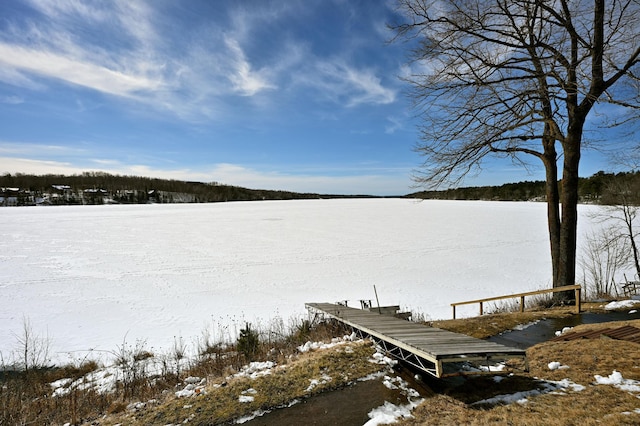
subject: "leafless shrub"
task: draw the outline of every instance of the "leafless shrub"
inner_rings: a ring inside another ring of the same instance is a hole
[[[127,398],[136,395],[142,389],[149,387],[149,376],[147,372],[148,361],[155,357],[153,353],[146,349],[146,341],[137,339],[135,345],[129,345],[125,339],[122,344],[112,353],[115,357],[115,364],[118,368],[121,375],[119,382],[122,387],[122,394],[123,400]]]
[[[36,369],[45,368],[51,364],[50,353],[50,339],[48,335],[44,336],[35,333],[29,319],[24,316],[21,334],[14,334],[17,344],[15,364],[26,372]]]
[[[183,362],[185,362],[187,357],[187,346],[182,337],[174,337],[174,341],[171,353],[172,360],[175,365],[175,373],[177,378],[179,379],[181,375],[182,367]]]
[[[202,337],[196,341],[196,349],[198,353],[194,360],[188,357],[189,348],[182,338],[174,338],[174,345],[167,353],[157,354],[147,348],[145,340],[138,340],[133,344],[128,343],[125,336],[123,343],[110,353],[114,367],[117,367],[116,386],[108,391],[101,391],[94,387],[91,375],[100,371],[99,365],[86,357],[77,359],[66,367],[36,368],[38,357],[28,356],[28,370],[11,371],[0,354],[3,369],[0,373],[0,425],[27,424],[72,424],[89,423],[106,413],[123,412],[130,403],[159,398],[166,389],[172,389],[177,382],[177,374],[202,377],[225,376],[241,367],[247,361],[238,351],[235,344],[228,341],[228,328],[218,328],[214,334],[211,329],[203,331]],[[333,321],[315,323],[309,320],[291,319],[288,324],[291,330],[289,334],[285,333],[285,322],[281,320],[271,321],[267,327],[256,328],[264,338],[259,338],[256,359],[272,360],[281,363],[289,362],[290,356],[298,352],[297,346],[309,341],[327,340],[351,332],[341,324]],[[23,330],[21,342],[28,336],[27,353],[39,346],[32,343],[36,336],[28,323]],[[67,384],[64,391],[54,393],[50,383],[64,378]]]
[[[617,237],[616,233],[606,227],[602,231],[592,233],[585,237],[582,254],[579,260],[579,264],[582,269],[584,286],[589,297],[606,297],[617,296],[618,292],[615,283],[615,278],[620,268],[628,264],[630,259],[628,239]]]

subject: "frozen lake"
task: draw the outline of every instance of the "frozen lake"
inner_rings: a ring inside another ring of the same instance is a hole
[[[64,359],[66,352],[83,355],[86,351],[113,351],[125,341],[145,340],[148,347],[169,349],[177,336],[190,343],[208,327],[220,334],[234,335],[246,321],[264,325],[277,316],[287,324],[291,318],[305,317],[304,303],[349,300],[352,307],[361,299],[375,299],[374,284],[382,305],[397,304],[433,319],[450,318],[452,302],[551,287],[545,203],[458,201],[420,201],[401,199],[360,199],[244,202],[212,204],[132,205],[12,208],[0,208],[0,351],[5,361],[16,348],[16,336],[27,319],[37,335],[48,335],[55,358]],[[589,226],[584,211],[598,207],[581,206],[581,227]],[[478,306],[470,306],[468,312],[475,314]]]

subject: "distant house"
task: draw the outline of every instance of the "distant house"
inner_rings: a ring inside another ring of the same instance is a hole
[[[49,196],[49,202],[53,204],[67,204],[73,201],[75,197],[72,188],[68,185],[52,185]]]
[[[20,188],[0,188],[0,206],[19,206],[19,198]]]
[[[98,189],[92,188],[94,189],[85,189],[83,192],[83,204],[103,204],[107,202],[107,198],[108,194],[106,190],[102,189]]]

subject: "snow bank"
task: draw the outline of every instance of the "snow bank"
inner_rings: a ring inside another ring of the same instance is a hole
[[[615,310],[628,309],[633,308],[636,304],[640,304],[640,301],[634,300],[625,300],[623,301],[617,301],[611,302],[604,306],[605,311],[606,310]]]
[[[115,390],[117,381],[122,378],[122,370],[116,367],[105,367],[89,373],[81,378],[74,380],[68,378],[64,378],[51,383],[52,393],[53,398],[68,395],[73,389],[82,390],[92,389],[100,394],[109,393]]]

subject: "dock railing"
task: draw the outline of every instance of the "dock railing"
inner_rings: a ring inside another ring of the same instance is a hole
[[[456,306],[462,305],[479,303],[480,311],[479,315],[483,315],[483,303],[498,300],[514,298],[520,298],[520,312],[524,312],[525,304],[525,297],[543,294],[575,290],[575,301],[576,313],[580,313],[581,307],[581,285],[570,285],[568,286],[557,287],[549,289],[529,292],[513,294],[468,301],[453,303],[451,305],[453,309],[453,319],[456,319]]]

